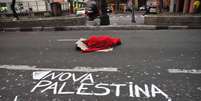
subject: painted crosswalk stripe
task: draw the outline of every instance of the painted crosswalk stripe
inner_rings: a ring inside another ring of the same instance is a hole
[[[191,69],[168,69],[168,72],[171,73],[177,73],[190,74],[201,74],[201,70]]]
[[[71,42],[79,40],[77,39],[58,39],[57,41],[61,42],[64,41],[70,41]]]
[[[66,69],[50,68],[37,68],[37,66],[20,65],[0,65],[0,69],[16,70],[22,70],[37,71],[61,71],[76,72],[117,72],[118,70],[117,68],[113,67],[97,67],[81,66],[77,66],[71,69]]]
[[[18,96],[15,96],[14,101],[17,101]]]

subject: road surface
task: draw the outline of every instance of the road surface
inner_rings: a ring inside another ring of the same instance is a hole
[[[116,31],[76,31],[25,32],[0,32],[0,101],[199,101],[201,98],[201,37],[200,30],[141,30],[123,31],[120,30]],[[91,35],[109,35],[121,38],[122,44],[114,48],[113,52],[101,53],[95,53],[97,52],[83,54],[75,49],[75,41],[81,37],[86,38]]]

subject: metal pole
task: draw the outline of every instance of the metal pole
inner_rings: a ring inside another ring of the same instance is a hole
[[[135,16],[135,11],[134,13],[135,7],[134,6],[134,2],[132,0],[132,18],[131,22],[134,23],[136,23]]]
[[[76,9],[80,8],[79,7],[78,2],[78,0],[76,0]]]
[[[116,14],[119,13],[120,0],[115,0],[115,12]]]
[[[145,13],[146,15],[148,11],[147,10],[147,0],[145,0]]]
[[[28,0],[27,4],[28,2],[28,10],[30,7],[29,1]]]
[[[36,1],[35,0],[37,8],[37,13],[39,11],[38,2]]]
[[[163,6],[163,0],[158,1],[160,2],[160,12],[162,12]]]

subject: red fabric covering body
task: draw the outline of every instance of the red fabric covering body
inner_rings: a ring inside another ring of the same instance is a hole
[[[121,44],[121,40],[118,38],[113,38],[109,36],[104,35],[102,36],[90,36],[87,40],[83,41],[86,45],[88,48],[89,49],[82,51],[85,52],[92,52],[96,51],[110,48],[117,45]]]

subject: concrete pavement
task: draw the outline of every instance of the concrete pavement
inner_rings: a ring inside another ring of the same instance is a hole
[[[125,14],[109,14],[110,21],[110,25],[108,26],[112,26],[127,25],[143,25],[144,23],[144,17],[142,13],[139,13],[135,14],[135,17],[136,23],[132,23],[131,21],[132,17],[131,13],[127,13]],[[100,24],[100,21],[98,17],[97,19],[96,19],[93,21],[88,21],[87,24],[89,26],[100,26],[99,22]]]

